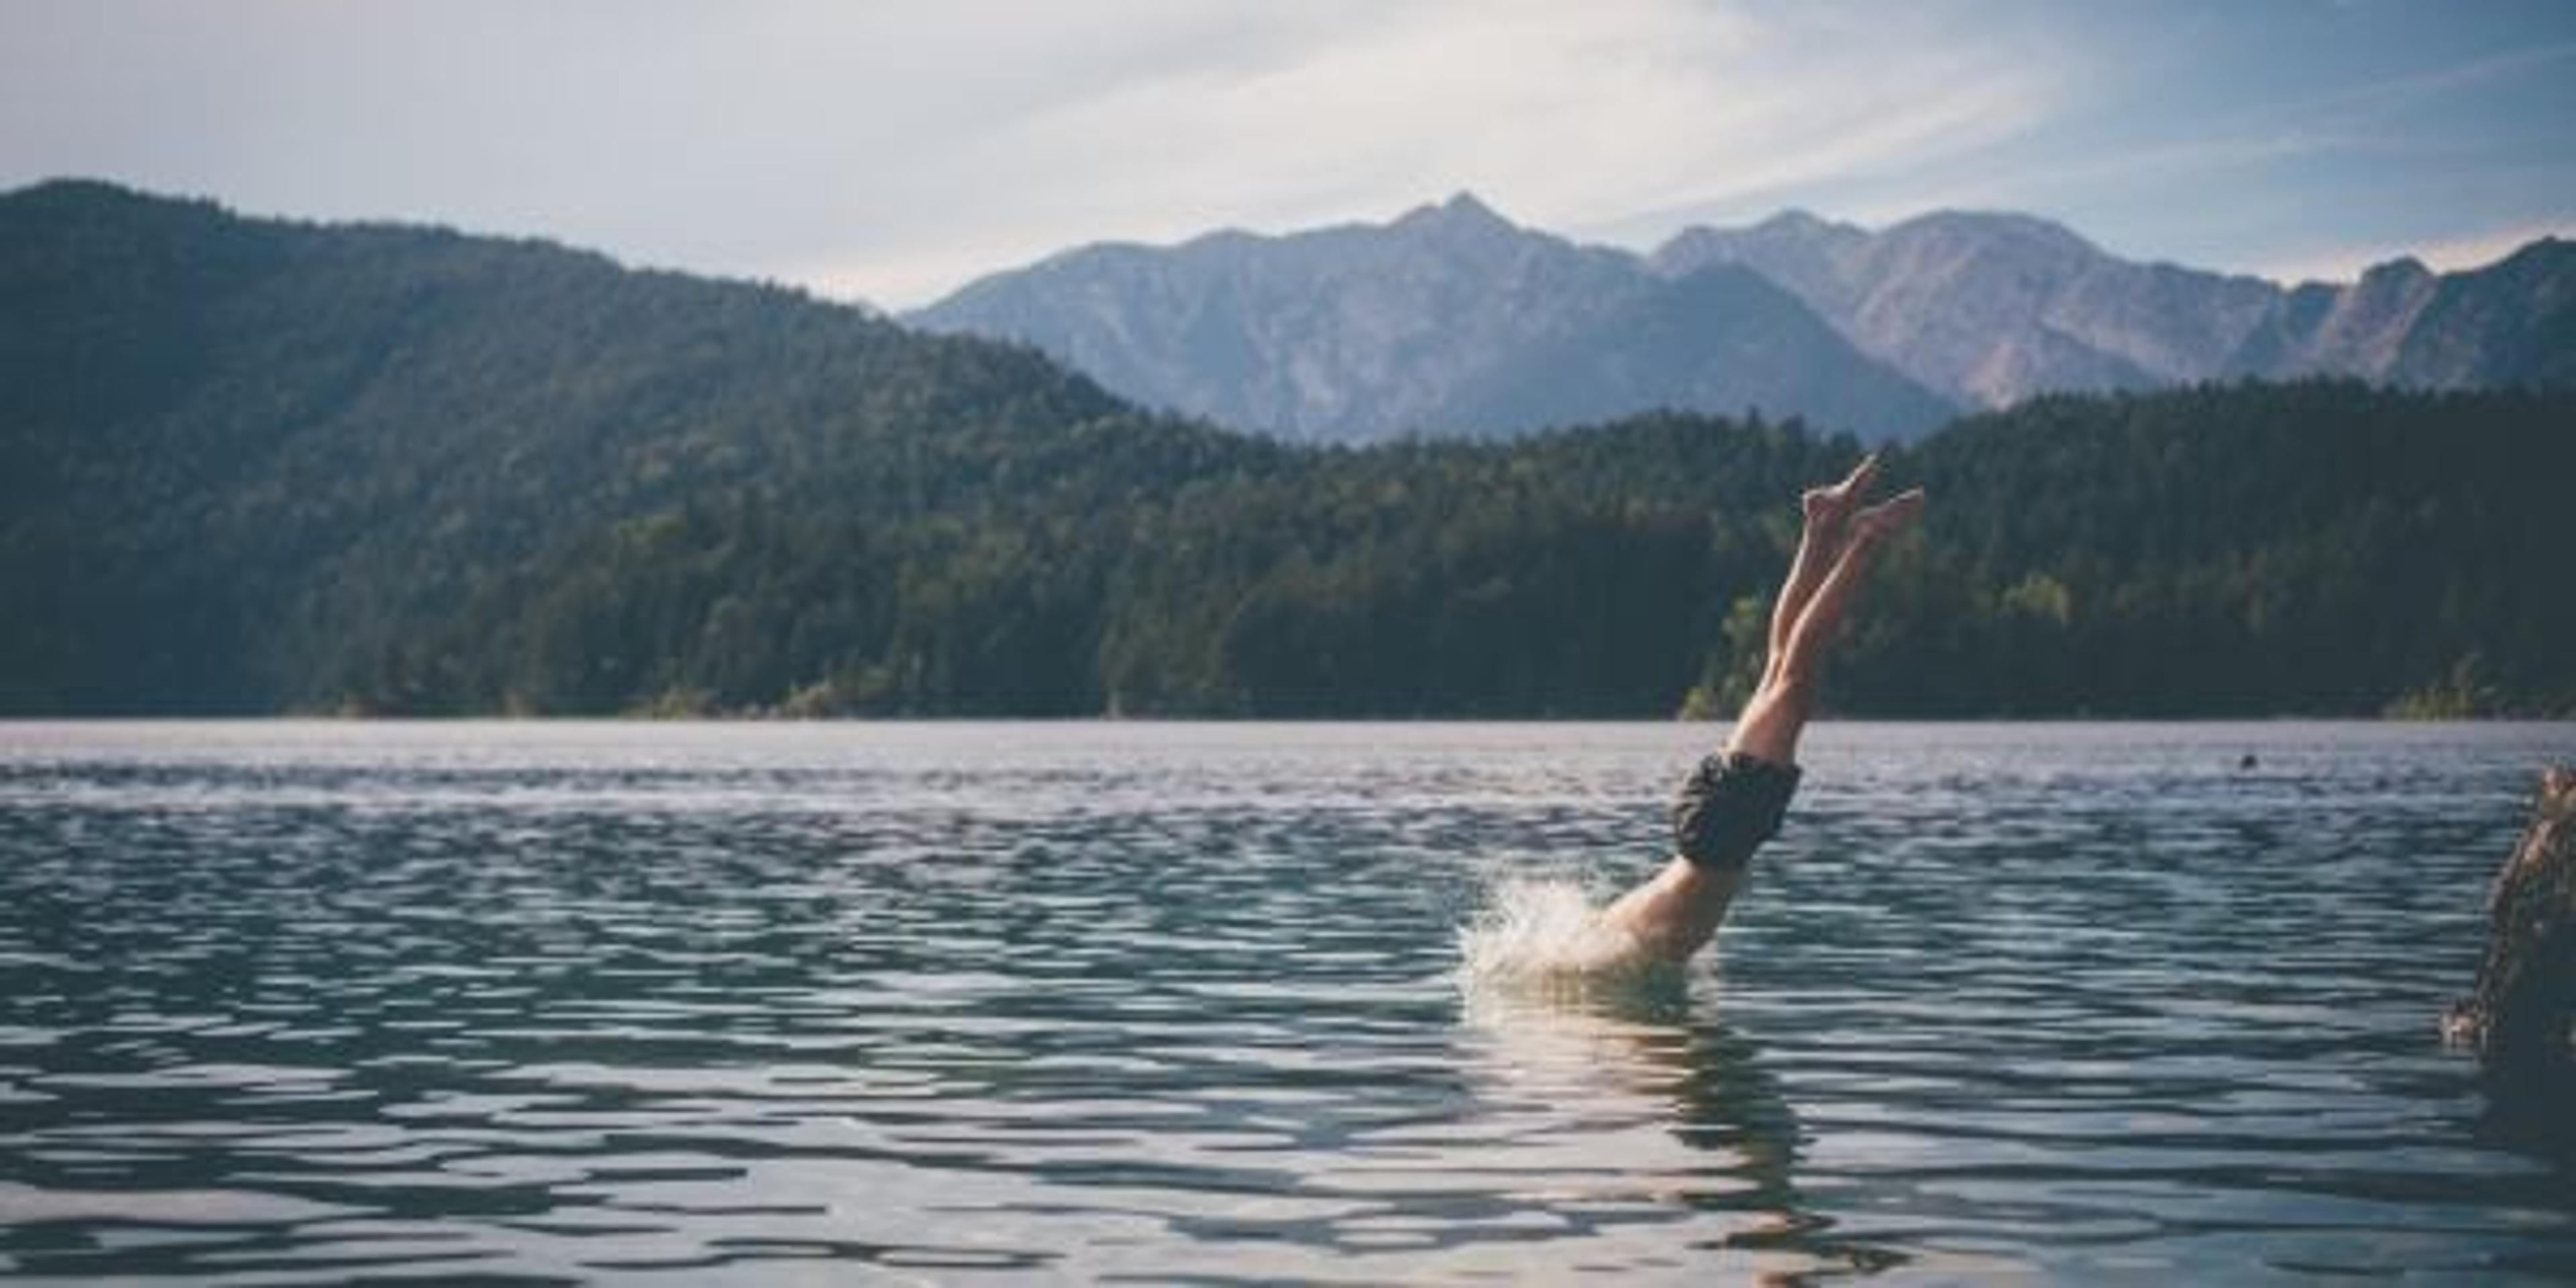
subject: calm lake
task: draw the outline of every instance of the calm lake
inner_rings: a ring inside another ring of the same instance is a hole
[[[2542,764],[2576,760],[2575,725],[1821,725],[1809,734],[1807,787],[1717,944],[1685,973],[1594,990],[1501,985],[1461,970],[1466,932],[1581,889],[1600,899],[1660,862],[1669,794],[1714,732],[1676,724],[256,724],[0,724],[0,1277],[283,1283],[374,1277],[721,1282],[900,1280],[1692,1281],[1755,1276],[2191,1281],[2413,1274],[2483,1282],[2576,1277],[2576,1088],[2495,1088],[2438,1040],[2438,1012],[2472,980],[2488,879],[2511,849]]]

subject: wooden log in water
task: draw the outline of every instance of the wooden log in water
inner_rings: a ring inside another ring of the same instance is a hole
[[[2576,1012],[2576,767],[2546,770],[2526,833],[2497,876],[2490,897],[2490,928],[2473,995],[2452,1006],[2444,1030],[2451,1041],[2473,1047],[2489,1065],[2568,1056],[2571,1018]]]

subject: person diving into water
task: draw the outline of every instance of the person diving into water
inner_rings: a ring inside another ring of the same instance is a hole
[[[1770,620],[1764,676],[1740,714],[1725,749],[1707,756],[1686,781],[1674,810],[1675,856],[1655,875],[1602,910],[1601,924],[1624,934],[1640,954],[1679,963],[1711,939],[1743,882],[1752,852],[1778,830],[1801,773],[1796,760],[1797,742],[1814,708],[1822,658],[1833,642],[1877,546],[1920,513],[1926,498],[1919,487],[1872,506],[1863,503],[1880,467],[1875,454],[1864,458],[1841,483],[1804,492],[1802,536]]]

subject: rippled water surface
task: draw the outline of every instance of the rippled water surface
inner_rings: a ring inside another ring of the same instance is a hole
[[[2510,848],[2541,764],[2576,758],[2571,726],[1822,726],[1809,736],[1807,789],[1716,947],[1680,976],[1550,995],[1461,984],[1461,930],[1513,901],[1612,892],[1658,862],[1667,796],[1711,732],[1672,725],[254,725],[0,725],[0,1276],[319,1282],[361,1277],[1044,1280],[1701,1280],[1761,1274],[2234,1280],[2410,1271],[2445,1280],[2576,1277],[2576,1088],[2494,1086],[2437,1041],[2437,1012],[2473,975],[2486,882]]]

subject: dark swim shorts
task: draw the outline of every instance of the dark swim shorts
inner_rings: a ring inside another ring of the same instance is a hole
[[[1674,811],[1677,852],[1695,864],[1730,871],[1743,869],[1759,844],[1778,832],[1800,776],[1799,768],[1736,752],[1707,755],[1684,785]]]

